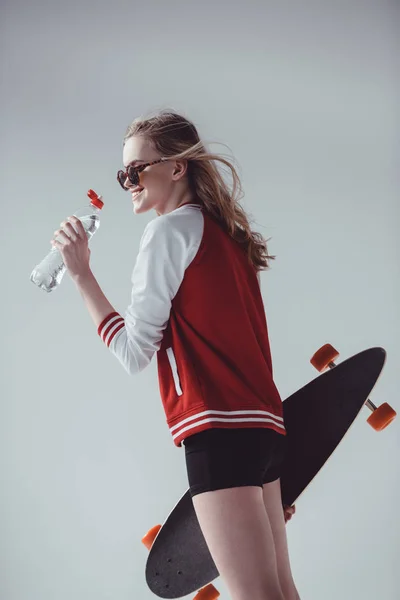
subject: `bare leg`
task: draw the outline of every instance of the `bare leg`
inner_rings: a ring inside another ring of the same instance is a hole
[[[273,534],[264,503],[262,487],[244,486],[207,492],[193,496],[193,504],[204,536],[214,561],[231,594],[232,600],[286,600],[280,587]]]
[[[290,565],[287,539],[281,495],[280,478],[270,483],[264,484],[263,491],[264,502],[271,526],[275,549],[277,562],[278,576],[285,600],[300,600],[293,578]]]

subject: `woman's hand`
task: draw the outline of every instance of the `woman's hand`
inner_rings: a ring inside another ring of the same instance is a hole
[[[91,251],[88,245],[88,237],[81,221],[76,216],[71,216],[66,221],[61,222],[61,229],[54,231],[54,238],[61,238],[61,241],[51,240],[51,244],[59,250],[63,258],[66,267],[72,279],[87,275],[90,271],[89,263]]]
[[[284,505],[283,510],[284,508],[284,515],[285,523],[291,519],[296,510],[295,505],[289,507],[289,506]]]

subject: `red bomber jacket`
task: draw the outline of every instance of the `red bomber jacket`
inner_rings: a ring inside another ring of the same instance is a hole
[[[179,447],[186,437],[210,428],[268,428],[285,435],[282,400],[274,382],[267,324],[257,273],[240,246],[201,205],[187,203],[167,214],[159,216],[150,222],[144,230],[132,276],[132,291],[131,302],[123,318],[117,311],[108,315],[98,327],[98,335],[130,374],[138,373],[146,367],[157,352],[159,386],[167,423],[175,445]]]

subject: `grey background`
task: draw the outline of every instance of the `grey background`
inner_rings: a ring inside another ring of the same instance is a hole
[[[155,359],[147,370],[132,379],[103,345],[80,296],[67,274],[59,290],[48,295],[29,282],[30,271],[50,249],[50,239],[62,220],[87,203],[86,192],[92,187],[105,199],[100,228],[92,242],[92,269],[109,301],[122,313],[130,300],[130,278],[143,228],[156,213],[134,216],[130,197],[119,190],[114,175],[122,163],[122,137],[130,120],[146,111],[170,106],[194,120],[205,142],[226,143],[237,160],[246,195],[242,203],[278,258],[261,278],[270,332],[276,382],[283,398],[317,376],[308,359],[325,342],[333,343],[345,358],[375,344],[387,348],[387,366],[371,397],[377,406],[386,401],[398,410],[400,270],[398,144],[399,3],[380,0],[352,2],[124,2],[117,0],[111,3],[2,0],[0,17],[1,87],[1,326],[2,336],[0,437],[1,567],[0,596],[3,600],[153,599],[143,576],[148,552],[139,540],[153,524],[162,523],[187,486],[184,451],[173,446],[160,402]],[[400,491],[398,421],[379,434],[364,421],[370,414],[366,407],[335,455],[296,506],[298,511],[287,527],[293,572],[302,600],[394,600],[400,597],[398,495]],[[229,597],[222,581],[216,581],[224,599]],[[227,152],[227,147],[212,145],[213,150]]]

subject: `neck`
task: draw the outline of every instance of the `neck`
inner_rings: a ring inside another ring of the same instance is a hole
[[[165,214],[169,213],[178,208],[184,204],[189,203],[198,203],[195,198],[192,192],[186,187],[182,191],[178,190],[177,191],[176,195],[172,196],[164,206],[161,212],[159,209],[156,211],[158,215]]]

